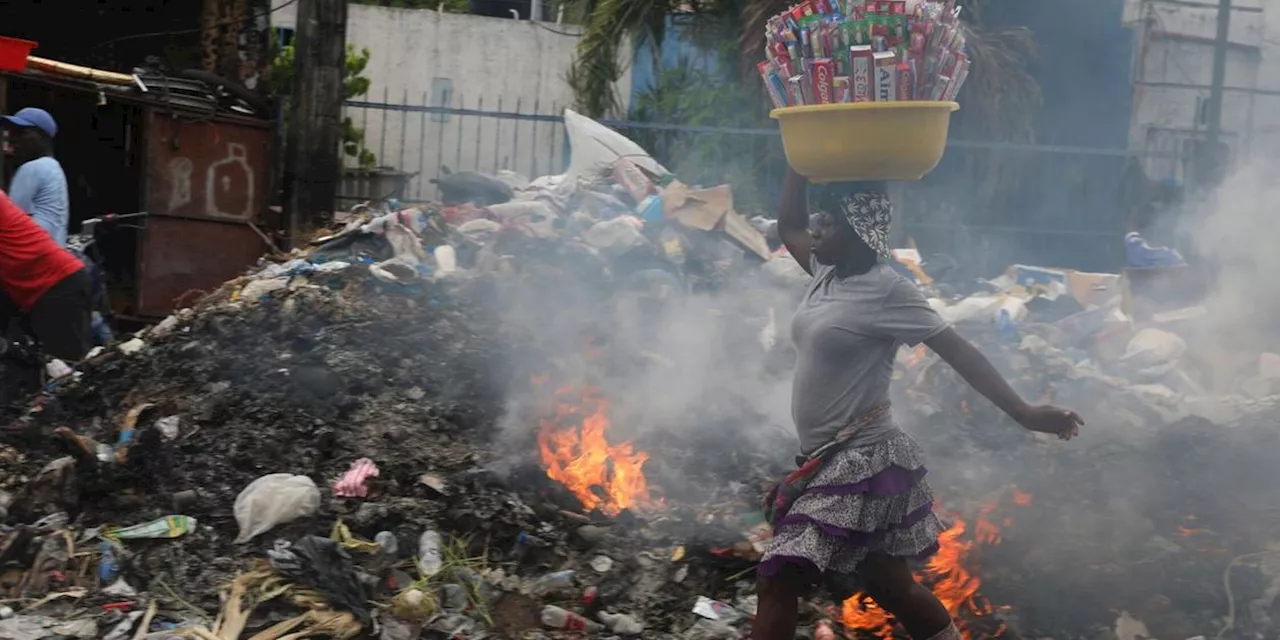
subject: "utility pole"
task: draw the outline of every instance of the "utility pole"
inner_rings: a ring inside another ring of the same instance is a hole
[[[1230,23],[1232,7],[1232,0],[1219,0],[1217,15],[1217,28],[1212,68],[1211,91],[1206,115],[1208,120],[1209,133],[1211,142],[1218,142],[1221,133],[1223,97],[1225,81],[1226,61],[1230,40]]]
[[[341,166],[340,151],[346,42],[347,0],[298,0],[295,39],[294,83],[290,95],[286,135],[286,164],[283,171],[286,209],[289,218],[291,244],[298,246],[309,229],[330,221],[335,205]]]
[[[1192,165],[1195,187],[1203,189],[1212,189],[1220,185],[1226,174],[1231,155],[1229,145],[1222,141],[1223,102],[1227,56],[1230,45],[1230,23],[1233,0],[1219,0],[1217,15],[1217,26],[1212,65],[1212,74],[1209,99],[1205,105],[1204,117],[1207,130],[1207,138],[1196,145],[1196,153]]]

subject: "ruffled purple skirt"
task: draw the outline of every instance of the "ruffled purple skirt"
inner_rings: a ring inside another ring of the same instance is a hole
[[[815,474],[801,495],[775,523],[774,536],[760,563],[758,574],[767,577],[775,575],[785,566],[793,565],[810,580],[831,583],[845,583],[856,576],[859,565],[869,552],[881,552],[893,556],[922,560],[936,551],[938,538],[944,527],[933,511],[934,497],[924,477],[923,453],[917,443],[905,433],[899,432],[883,443],[835,452]]]

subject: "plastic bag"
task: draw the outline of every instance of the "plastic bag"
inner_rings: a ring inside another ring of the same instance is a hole
[[[1157,366],[1178,361],[1187,350],[1187,345],[1180,337],[1172,333],[1152,328],[1148,328],[1140,331],[1130,340],[1122,357],[1121,361],[1133,367],[1141,368]]]
[[[295,582],[313,589],[323,595],[328,603],[353,613],[359,623],[367,628],[371,626],[370,614],[365,603],[364,591],[350,556],[335,540],[307,534],[292,544],[284,540],[277,540],[268,554],[272,568]]]
[[[636,224],[624,217],[599,222],[592,226],[584,235],[584,240],[593,247],[608,256],[613,257],[619,256],[637,247],[645,245],[648,241],[642,234]]]
[[[320,506],[321,498],[317,485],[308,477],[283,473],[262,476],[251,483],[237,496],[233,510],[240,532],[234,543],[243,543],[277,526],[315,513]]]
[[[566,108],[565,115],[565,127],[571,150],[570,165],[560,186],[575,189],[578,181],[584,179],[590,180],[605,170],[610,170],[619,158],[625,157],[633,163],[654,175],[665,175],[670,173],[659,164],[640,146],[621,134],[587,117]]]

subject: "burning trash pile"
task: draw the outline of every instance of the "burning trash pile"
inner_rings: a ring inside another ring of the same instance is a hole
[[[728,189],[683,186],[629,140],[570,112],[574,163],[564,175],[537,179],[458,173],[439,177],[443,203],[421,208],[357,208],[302,250],[273,258],[164,322],[88,360],[13,415],[0,442],[1,639],[78,638],[490,638],[587,636],[703,639],[744,637],[755,609],[753,570],[769,534],[758,505],[762,488],[789,468],[794,446],[785,410],[789,369],[786,321],[800,274],[766,221],[737,214]],[[1128,303],[1116,300],[1121,277],[1022,266],[977,287],[931,279],[940,271],[907,250],[896,265],[930,291],[939,309],[983,346],[1027,396],[1079,407],[1099,434],[1066,449],[1001,426],[994,412],[925,352],[903,352],[897,368],[900,418],[930,452],[949,525],[936,556],[918,574],[962,624],[966,637],[1185,637],[1207,633],[1268,633],[1275,591],[1272,520],[1280,483],[1263,474],[1280,433],[1263,379],[1244,385],[1255,392],[1216,425],[1191,398],[1209,397],[1191,366],[1195,340],[1178,338],[1186,313],[1135,322]],[[888,615],[860,596],[836,603],[817,596],[801,612],[811,637],[891,637],[900,632]]]

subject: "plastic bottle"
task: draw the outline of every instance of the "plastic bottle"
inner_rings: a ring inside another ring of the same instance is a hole
[[[440,273],[446,274],[454,272],[458,269],[456,250],[450,245],[440,245],[435,248],[433,252],[437,267]]]
[[[431,577],[440,572],[443,567],[442,540],[441,536],[437,531],[429,529],[420,536],[418,548],[418,563],[422,578]]]
[[[393,532],[389,531],[381,531],[375,537],[375,541],[379,548],[379,552],[384,555],[393,556],[397,554],[398,550],[398,540]]]
[[[99,580],[102,585],[107,585],[112,583],[119,574],[119,567],[113,546],[108,541],[102,540],[99,546],[100,555],[99,570]]]
[[[604,630],[604,626],[598,623],[589,620],[577,614],[553,605],[547,605],[542,609],[540,618],[542,623],[549,628],[558,630],[574,632],[598,632]]]
[[[517,537],[517,544],[531,547],[542,548],[546,548],[550,546],[550,543],[538,537],[522,532]]]
[[[599,620],[603,623],[614,633],[624,636],[631,636],[640,635],[644,629],[644,625],[633,617],[625,614],[613,614],[605,612],[601,612],[597,616]]]
[[[536,594],[543,595],[569,588],[574,586],[574,577],[576,572],[572,570],[564,570],[542,576],[534,582],[532,590]]]

